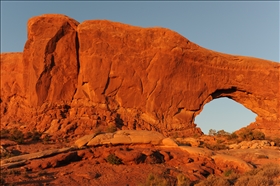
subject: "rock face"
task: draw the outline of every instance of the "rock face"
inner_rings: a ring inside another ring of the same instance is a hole
[[[62,102],[71,100],[73,97],[77,86],[78,70],[78,42],[76,29],[79,23],[76,21],[65,16],[60,16],[45,15],[33,18],[28,21],[28,39],[25,45],[23,53],[23,64],[25,69],[29,69],[24,71],[23,78],[25,79],[24,84],[25,94],[30,105],[35,106],[40,106],[46,102],[58,104]]]
[[[279,79],[280,65],[275,62],[249,57],[234,56],[216,52],[200,47],[173,31],[163,28],[141,28],[114,22],[94,20],[80,23],[64,15],[43,15],[29,19],[28,24],[28,38],[23,53],[1,54],[1,126],[14,126],[28,122],[28,127],[36,129],[43,132],[48,131],[53,135],[63,135],[67,134],[82,135],[101,125],[115,125],[120,129],[132,129],[155,130],[167,135],[174,133],[181,133],[187,135],[202,132],[194,123],[194,119],[202,110],[204,105],[214,99],[222,97],[227,97],[240,103],[258,115],[255,122],[250,127],[261,130],[267,134],[280,134],[280,102],[280,86]]]

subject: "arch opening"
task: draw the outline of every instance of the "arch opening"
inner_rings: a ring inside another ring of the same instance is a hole
[[[245,127],[251,123],[254,122],[257,115],[250,110],[245,107],[241,104],[231,99],[226,97],[223,97],[219,98],[219,97],[205,104],[201,112],[195,117],[195,121],[194,121],[197,125],[198,128],[199,126],[204,134],[208,134],[210,129],[213,129],[217,131],[222,130],[224,130],[231,133],[243,127]]]

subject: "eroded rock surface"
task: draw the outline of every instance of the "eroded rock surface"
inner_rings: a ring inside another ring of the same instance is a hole
[[[175,147],[179,146],[175,143],[175,141],[169,138],[166,138],[161,134],[157,132],[153,131],[152,131],[121,130],[122,131],[117,131],[113,133],[91,134],[84,136],[81,138],[75,141],[75,146],[79,147],[79,148],[86,145],[87,146],[113,145],[124,144],[128,145],[133,144],[147,144],[163,146],[171,146]]]
[[[221,97],[227,97],[240,103],[258,115],[255,122],[249,126],[261,130],[268,135],[274,134],[280,134],[279,119],[280,112],[279,95],[279,63],[273,62],[261,59],[223,54],[200,47],[177,33],[166,28],[142,28],[114,22],[94,20],[80,23],[64,15],[43,15],[29,19],[28,24],[28,38],[22,53],[1,54],[1,127],[24,127],[41,131],[53,135],[64,137],[71,135],[80,136],[92,133],[93,129],[102,126],[115,126],[119,129],[154,130],[167,135],[175,133],[186,136],[202,132],[194,123],[195,116],[201,112],[205,104],[214,99]]]

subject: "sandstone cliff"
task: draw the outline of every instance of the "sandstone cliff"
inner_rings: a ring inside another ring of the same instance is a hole
[[[221,97],[227,97],[240,103],[258,115],[255,122],[250,127],[260,129],[268,135],[273,133],[280,134],[280,102],[280,85],[279,81],[280,65],[275,62],[250,57],[236,56],[220,53],[203,48],[191,42],[177,33],[166,28],[144,28],[103,20],[93,20],[80,23],[64,15],[42,15],[29,19],[28,24],[28,38],[22,53],[15,53],[1,54],[1,127],[8,127],[16,126],[31,128],[54,135],[62,136],[69,135],[83,135],[101,125],[115,125],[120,129],[140,129],[155,130],[167,135],[177,132],[186,135],[202,132],[194,123],[195,116],[201,112],[204,105],[214,99]]]

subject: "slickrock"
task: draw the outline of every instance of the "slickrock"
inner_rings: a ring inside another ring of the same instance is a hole
[[[280,103],[280,87],[279,77],[280,67],[278,63],[262,59],[224,54],[203,48],[197,45],[175,32],[165,28],[143,28],[105,20],[95,20],[85,21],[80,24],[76,21],[64,15],[50,14],[31,18],[28,22],[28,38],[22,53],[6,53],[1,55],[1,127],[11,128],[25,124],[28,129],[35,129],[59,137],[80,136],[88,134],[98,126],[115,126],[119,129],[126,130],[152,130],[160,132],[166,136],[176,133],[183,136],[203,133],[194,123],[195,116],[201,112],[204,105],[214,99],[222,97],[227,97],[243,105],[258,115],[255,122],[250,125],[251,128],[260,130],[268,136],[280,134]]]
[[[1,160],[1,168],[6,166],[5,164],[9,163],[25,161],[35,159],[40,158],[57,154],[64,152],[70,151],[74,147],[64,147],[66,148],[59,149],[55,149],[47,150],[40,152],[28,154],[21,155],[13,157],[6,159]]]
[[[216,154],[212,151],[212,150],[195,147],[181,146],[178,147],[184,151],[186,151],[190,154],[196,155],[199,156],[211,156]]]
[[[117,131],[113,133],[108,133],[92,134],[82,137],[75,142],[75,146],[79,147],[79,148],[85,145],[88,146],[96,146],[109,144],[113,145],[122,144],[147,144],[163,146],[168,146],[168,147],[172,146],[177,147],[178,145],[170,138],[166,138],[161,134],[157,132],[153,131],[127,130],[120,130],[122,131]]]
[[[75,146],[79,147],[78,148],[82,147],[87,144],[90,140],[96,136],[95,132],[94,134],[92,134],[86,135],[82,137],[75,141]]]
[[[253,169],[254,167],[241,159],[236,157],[223,154],[217,154],[211,157],[214,159],[216,165],[222,169],[226,168],[230,169],[231,168],[240,172],[245,172]]]

